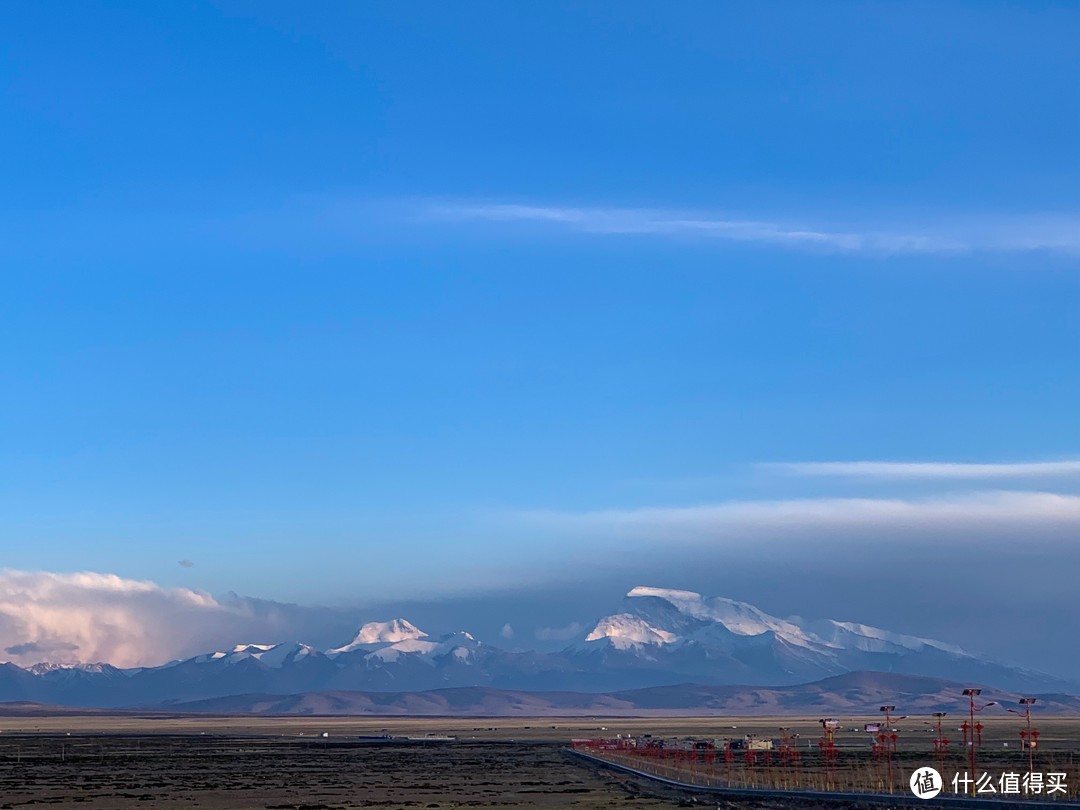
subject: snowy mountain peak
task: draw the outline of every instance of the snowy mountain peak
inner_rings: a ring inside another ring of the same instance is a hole
[[[426,637],[425,633],[405,619],[398,618],[385,622],[369,622],[361,627],[353,643],[394,643],[402,641],[420,639]]]
[[[422,633],[420,637],[407,637],[400,641],[379,643],[367,645],[354,643],[345,647],[327,652],[332,657],[348,652],[361,651],[367,660],[385,664],[404,660],[423,661],[430,663],[432,659],[449,654],[453,654],[460,658],[467,657],[466,652],[481,647],[480,643],[470,633],[460,631],[442,636],[436,640]]]
[[[626,649],[649,645],[669,644],[679,640],[674,633],[653,627],[641,618],[627,613],[609,616],[601,619],[593,630],[586,636],[585,641],[589,642],[607,639],[610,644],[617,649]]]
[[[326,654],[335,655],[369,648],[376,645],[396,645],[405,642],[415,642],[429,638],[427,634],[405,619],[398,618],[384,622],[370,622],[363,625],[359,630],[353,641],[346,645],[328,650]]]
[[[892,632],[863,624],[829,620],[804,625],[819,637],[831,645],[838,646],[848,645],[864,651],[883,652],[898,648],[918,652],[929,648],[961,656],[969,656],[968,652],[957,646],[934,640]]]
[[[725,656],[770,645],[786,673],[805,671],[809,663],[820,674],[875,667],[875,661],[866,656],[932,656],[937,655],[972,660],[971,654],[958,647],[931,639],[895,633],[865,624],[827,619],[812,621],[797,618],[781,619],[746,603],[720,596],[704,596],[693,592],[639,585],[625,595],[625,611],[599,620],[582,645],[585,649],[596,648],[599,642],[618,650],[651,656],[650,649],[665,648],[671,650],[708,649]]]
[[[100,673],[113,669],[110,664],[100,663],[63,663],[41,662],[26,668],[27,671],[35,675],[44,675],[50,673],[64,673],[71,672]]]
[[[285,642],[277,644],[238,644],[228,651],[220,651],[198,656],[186,660],[193,663],[221,662],[225,665],[231,665],[248,660],[255,660],[270,668],[277,669],[286,665],[317,654],[316,650],[308,645],[298,642]],[[186,662],[182,661],[174,661],[162,668],[172,667]]]
[[[660,588],[649,586],[636,586],[629,591],[626,596],[631,598],[636,597],[647,597],[652,596],[675,602],[678,601],[701,601],[703,597],[696,592],[673,589]]]
[[[658,647],[673,650],[708,649],[715,655],[738,655],[769,645],[785,671],[800,671],[810,662],[822,674],[873,665],[865,655],[941,654],[972,658],[959,647],[934,640],[901,634],[862,624],[829,620],[807,621],[800,618],[782,619],[771,615],[750,604],[722,597],[705,597],[695,592],[638,585],[626,594],[626,611],[602,618],[584,640],[585,649],[594,648],[601,642],[617,650],[651,656]]]
[[[277,645],[253,644],[238,644],[232,649],[231,653],[251,653],[266,652]]]
[[[641,586],[637,586],[627,593],[627,600],[635,614],[647,614],[654,613],[633,603],[639,601],[660,600],[679,614],[695,621],[722,625],[727,631],[740,636],[757,636],[771,631],[791,642],[802,645],[808,639],[799,625],[770,615],[749,604],[722,597],[704,597],[696,592]]]

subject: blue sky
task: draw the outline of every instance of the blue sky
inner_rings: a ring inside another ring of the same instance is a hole
[[[1080,456],[1080,203],[1078,8],[1068,3],[439,4],[65,3],[6,7],[0,63],[0,566],[25,571],[98,571],[180,587],[323,604],[349,604],[591,581],[605,604],[639,579],[744,598],[773,610],[899,623],[904,630],[963,637],[973,627],[914,609],[891,618],[863,582],[882,556],[894,572],[915,571],[916,550],[936,547],[941,568],[953,572],[975,542],[987,576],[1046,591],[1052,615],[1078,609],[1067,577],[1080,521],[1075,468],[993,468]],[[773,533],[836,546],[838,595],[826,596],[762,538]],[[835,471],[764,464],[838,461],[948,462],[992,467]],[[567,622],[594,607],[582,596],[553,608]],[[795,509],[794,525],[780,531],[770,516]]]

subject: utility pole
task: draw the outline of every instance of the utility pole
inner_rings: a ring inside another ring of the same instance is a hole
[[[1028,697],[1019,699],[1019,704],[1024,707],[1024,712],[1022,713],[1014,709],[1008,709],[1008,711],[1025,717],[1026,723],[1026,731],[1022,730],[1020,734],[1024,745],[1028,750],[1029,768],[1028,773],[1030,779],[1030,775],[1033,771],[1033,755],[1037,742],[1039,734],[1038,730],[1031,727],[1031,706],[1036,702],[1036,698]]]
[[[945,760],[948,744],[948,740],[944,737],[942,729],[942,720],[946,716],[946,712],[935,712],[937,734],[934,743],[935,751],[937,755],[939,766],[939,772],[945,774]]]
[[[835,733],[840,725],[839,721],[832,719],[820,719],[823,730],[823,734],[819,743],[825,766],[825,790],[833,790],[833,772],[837,754],[835,742]]]
[[[965,725],[965,741],[969,747],[969,759],[971,771],[971,795],[975,798],[977,777],[976,768],[976,732],[978,736],[978,744],[981,745],[981,736],[982,724],[975,725],[975,713],[997,703],[994,700],[976,708],[974,698],[981,694],[981,688],[965,688],[961,694],[969,697],[969,723]]]
[[[884,735],[881,737],[887,764],[887,786],[889,794],[893,792],[892,753],[895,747],[896,739],[896,735],[892,729],[891,712],[895,711],[895,705],[884,705],[880,707],[879,711],[885,714],[886,720],[886,727],[884,731]]]

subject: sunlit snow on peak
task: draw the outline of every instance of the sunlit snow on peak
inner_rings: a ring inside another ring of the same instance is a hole
[[[363,625],[359,630],[353,641],[346,645],[328,650],[326,654],[333,655],[371,648],[374,645],[399,644],[403,642],[417,641],[428,638],[427,634],[405,619],[399,618],[388,621],[382,622],[370,622]]]
[[[612,646],[623,649],[645,645],[655,645],[676,642],[679,638],[673,633],[650,626],[646,621],[630,614],[616,614],[602,619],[586,637],[586,642],[608,639]]]

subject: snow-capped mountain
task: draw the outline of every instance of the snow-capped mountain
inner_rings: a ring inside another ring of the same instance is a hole
[[[421,642],[413,649],[418,650],[424,649],[429,642],[420,640],[427,639],[427,634],[406,620],[401,618],[383,622],[370,622],[362,626],[355,637],[349,644],[328,650],[326,654],[333,655],[351,652],[358,650],[373,650],[377,645],[398,644],[405,642]]]
[[[559,653],[503,650],[462,631],[434,637],[402,618],[363,624],[350,642],[322,651],[300,642],[244,644],[155,667],[121,670],[106,664],[74,665],[41,664],[27,669],[0,663],[0,701],[36,701],[76,706],[155,706],[244,694],[291,695],[312,692],[363,690],[376,693],[478,686],[517,690],[582,690],[591,692],[678,684],[787,686],[857,671],[872,671],[927,676],[1015,689],[1069,691],[1078,685],[979,658],[953,645],[850,622],[777,618],[747,603],[685,591],[642,586],[628,591],[621,611],[599,619],[592,629]]]
[[[62,677],[75,677],[79,673],[91,673],[95,674],[110,673],[122,673],[126,670],[121,670],[104,663],[69,664],[51,663],[42,662],[26,668],[27,672],[39,676]]]
[[[937,641],[900,634],[860,624],[827,620],[809,622],[774,617],[749,604],[721,597],[707,598],[693,592],[641,586],[632,589],[626,596],[627,612],[603,618],[586,637],[585,642],[605,642],[618,649],[638,648],[648,644],[674,645],[701,644],[734,648],[750,639],[768,638],[791,646],[838,653],[846,650],[876,653],[918,652],[933,649],[960,656],[969,656],[963,649]]]
[[[457,660],[466,660],[478,649],[483,646],[472,636],[465,632],[450,633],[436,640],[404,619],[396,619],[390,622],[364,624],[351,644],[329,650],[327,654],[340,659],[343,666],[348,666],[350,662],[361,661],[369,668],[409,661],[435,667],[444,656],[454,655]]]
[[[250,659],[258,661],[268,667],[278,669],[317,653],[315,649],[298,641],[278,644],[239,644],[229,651],[220,651],[196,657],[192,660],[201,663],[209,661],[217,661],[229,666]]]
[[[1048,686],[1054,679],[981,659],[956,646],[856,623],[831,620],[782,619],[769,614],[752,605],[721,597],[708,598],[693,592],[642,586],[633,588],[625,597],[623,612],[600,619],[593,629],[566,652],[578,660],[587,660],[612,672],[654,672],[658,678],[676,675],[702,683],[751,683],[763,685],[793,684],[860,670],[909,673],[1009,684],[1040,682]]]

